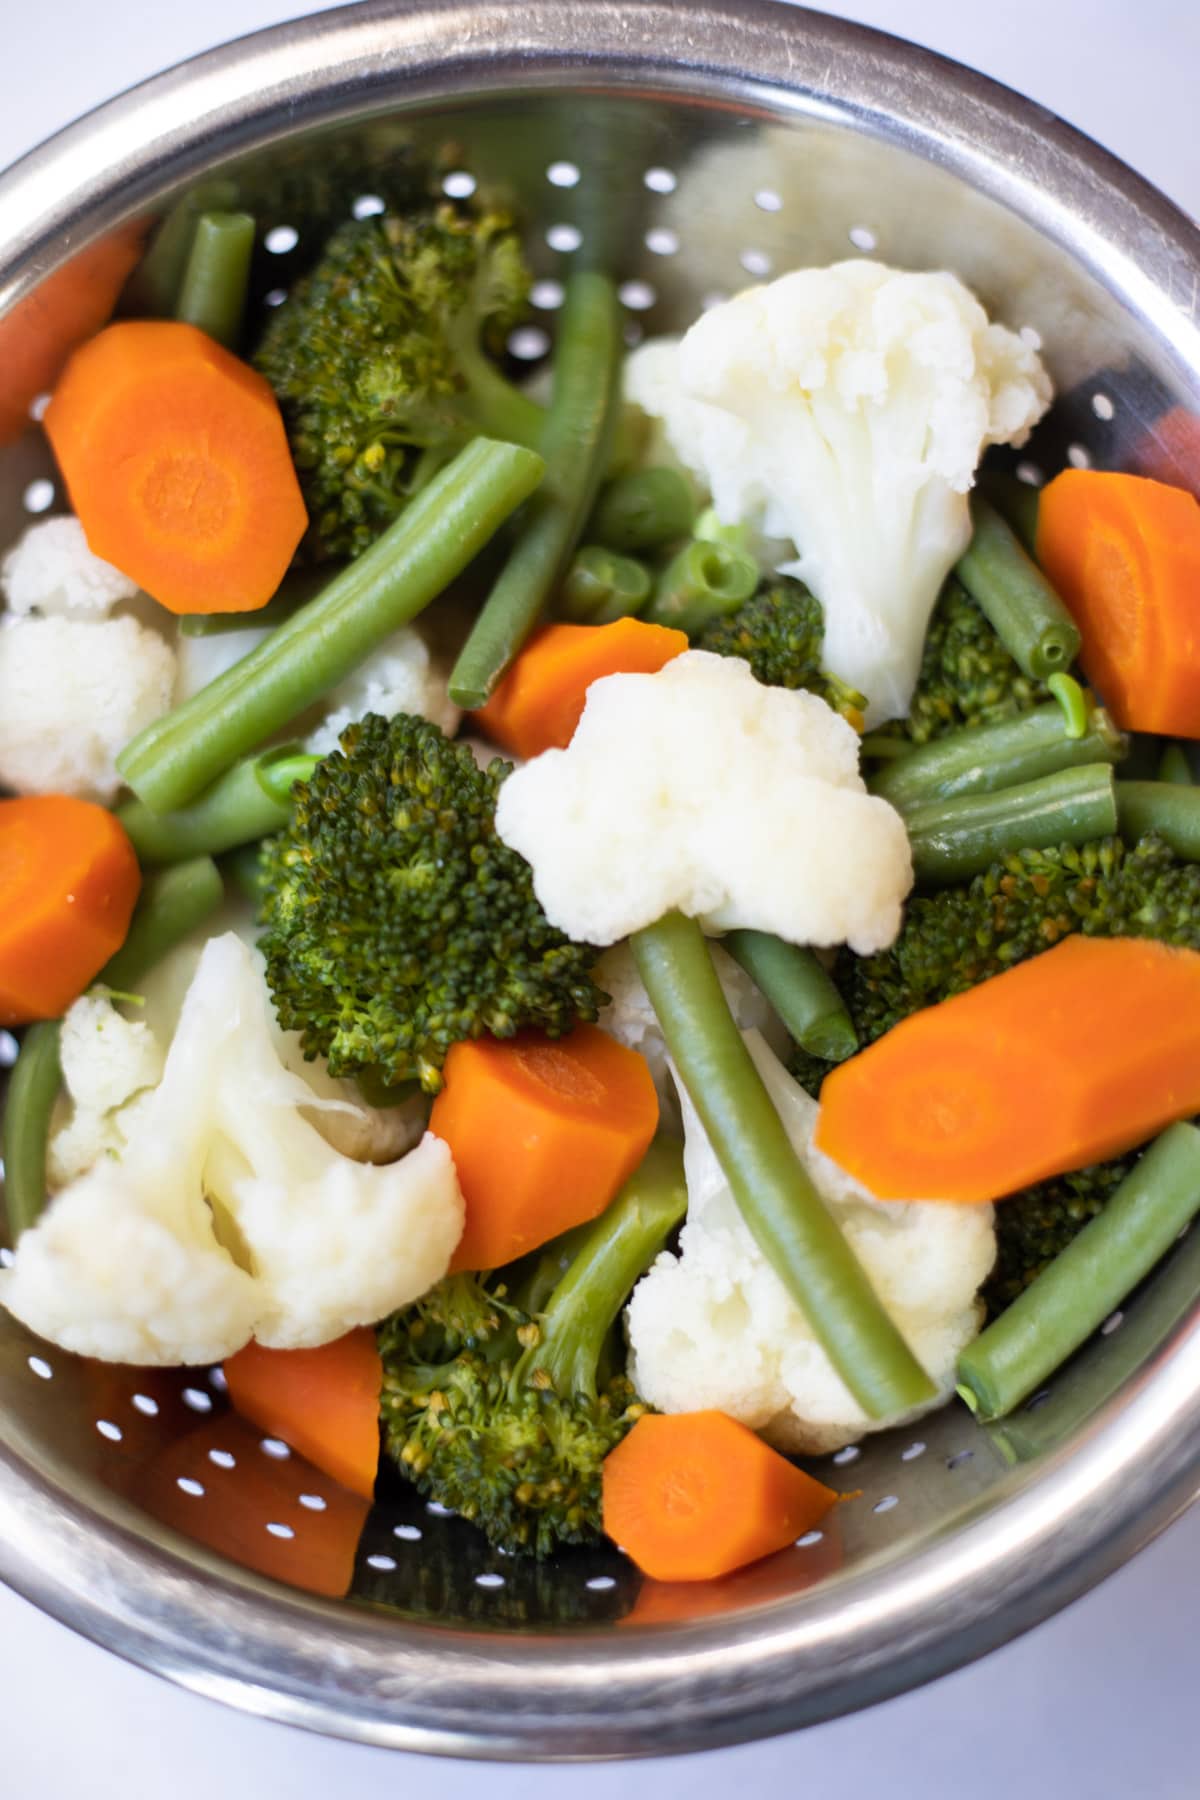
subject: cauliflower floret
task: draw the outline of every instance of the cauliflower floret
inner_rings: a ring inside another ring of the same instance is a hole
[[[115,759],[130,738],[170,708],[175,677],[175,655],[161,636],[129,617],[90,621],[72,618],[33,616],[9,619],[0,626],[0,784],[21,794],[58,792],[108,804],[122,786]]]
[[[40,614],[94,620],[105,618],[117,604],[133,599],[139,591],[136,583],[90,551],[81,521],[70,515],[47,519],[31,525],[0,563],[0,585],[11,615]]]
[[[64,1016],[60,1034],[60,1056],[64,1087],[72,1107],[70,1119],[51,1136],[48,1151],[48,1176],[50,1188],[58,1189],[90,1168],[106,1154],[119,1154],[124,1147],[127,1120],[121,1110],[139,1093],[158,1084],[165,1060],[158,1038],[143,1020],[127,1021],[106,996],[88,994],[75,1001]]]
[[[270,1000],[255,953],[232,932],[211,940],[200,957],[158,1085],[133,1100],[138,1119],[117,1156],[105,1157],[53,1199],[38,1224],[22,1235],[12,1267],[0,1272],[0,1302],[32,1329],[71,1350],[109,1360],[156,1364],[214,1360],[234,1352],[252,1336],[278,1348],[320,1344],[416,1298],[443,1275],[462,1229],[463,1204],[448,1146],[428,1133],[401,1161],[382,1168],[354,1162],[335,1151],[307,1117],[311,1108],[337,1109],[343,1102],[321,1099],[280,1061]],[[115,1130],[128,1118],[125,1107],[114,1115]]]
[[[678,908],[716,934],[737,927],[759,928],[794,942],[822,947],[844,942],[866,955],[893,942],[912,875],[907,835],[898,813],[867,793],[858,770],[858,739],[851,726],[815,695],[761,685],[740,659],[686,652],[654,674],[615,674],[593,683],[569,748],[544,752],[506,779],[500,790],[496,816],[499,836],[531,863],[536,894],[551,922],[577,941],[609,945]]]
[[[306,740],[306,748],[315,755],[325,755],[337,748],[340,735],[347,726],[371,712],[389,719],[401,712],[423,717],[438,725],[448,737],[455,735],[463,714],[449,699],[445,672],[437,665],[423,636],[411,626],[396,631],[357,669],[325,698],[325,718]]]
[[[632,1350],[631,1379],[648,1402],[669,1413],[714,1407],[728,1412],[786,1451],[817,1453],[834,1450],[864,1434],[903,1422],[901,1416],[871,1421],[856,1402],[746,1227],[694,1108],[681,1086],[689,1208],[678,1255],[663,1253],[635,1290],[625,1316]],[[792,1142],[891,1317],[936,1385],[937,1395],[921,1412],[942,1403],[952,1390],[957,1356],[978,1331],[983,1311],[975,1296],[995,1257],[993,1208],[921,1201],[880,1203],[811,1145],[819,1107],[790,1077],[756,1032],[744,1038]]]
[[[175,704],[181,705],[192,698],[261,644],[270,633],[270,628],[258,625],[219,630],[196,636],[179,635],[176,649],[177,669]]]
[[[993,323],[961,280],[947,272],[900,273],[870,259],[854,259],[823,269],[804,269],[743,293],[703,314],[680,341],[654,341],[632,354],[626,373],[626,393],[658,417],[670,448],[708,490],[723,522],[745,522],[766,538],[786,538],[797,553],[779,568],[804,580],[824,605],[826,666],[869,698],[868,725],[906,712],[915,686],[929,616],[945,577],[970,540],[968,495],[983,448],[992,443],[1022,444],[1051,401],[1051,382],[1035,352],[1019,336]]]

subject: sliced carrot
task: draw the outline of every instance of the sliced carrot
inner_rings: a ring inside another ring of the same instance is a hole
[[[451,1264],[451,1271],[494,1269],[601,1213],[642,1160],[658,1125],[658,1099],[646,1059],[596,1027],[580,1024],[567,1038],[552,1042],[531,1031],[503,1041],[488,1038],[455,1044],[446,1058],[443,1087],[433,1105],[429,1129],[450,1146],[466,1206],[465,1228]]]
[[[352,1492],[372,1499],[379,1461],[379,1420],[382,1366],[373,1331],[363,1327],[319,1348],[294,1350],[266,1349],[253,1342],[223,1364],[231,1402],[238,1412],[267,1434],[284,1441]]]
[[[988,1202],[1058,1173],[1102,1161],[1142,1143],[1168,1124],[1200,1111],[1200,953],[1139,939],[1073,937],[962,994],[909,1017],[826,1077],[814,1142],[882,1200],[920,1198],[964,1202]]]
[[[277,403],[267,381],[193,326],[171,321],[138,321],[111,325],[72,355],[45,415],[45,425],[89,545],[174,613],[243,612],[261,607],[275,592],[308,523]]]
[[[0,1024],[10,1025],[57,1017],[77,998],[123,943],[142,881],[136,855],[124,829],[105,808],[69,796],[41,795],[0,801]]]
[[[718,1410],[681,1414],[643,1416],[604,1462],[602,1476],[603,1527],[645,1574],[660,1582],[712,1580],[779,1550],[818,1523],[839,1497],[765,1444],[750,1429]]]
[[[685,632],[625,617],[605,626],[551,624],[532,637],[484,707],[475,712],[472,719],[498,745],[526,759],[552,748],[566,748],[584,710],[588,687],[596,680],[615,673],[654,673],[689,647]]]
[[[42,281],[31,295],[11,309],[0,322],[0,367],[4,371],[0,399],[0,446],[15,441],[29,424],[32,403],[51,389],[71,351],[107,323],[122,287],[138,260],[145,237],[144,225],[126,225],[76,254],[67,265]]]
[[[1038,559],[1070,610],[1082,634],[1081,666],[1119,725],[1126,729],[1200,738],[1200,617],[1195,600],[1200,587],[1200,504],[1185,490],[1131,474],[1069,469],[1050,482],[1040,496],[1036,544]]]

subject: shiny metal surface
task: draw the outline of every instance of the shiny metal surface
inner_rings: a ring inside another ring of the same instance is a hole
[[[710,1589],[658,1588],[606,1551],[537,1571],[492,1558],[467,1528],[392,1493],[366,1519],[315,1472],[277,1456],[234,1418],[206,1371],[183,1378],[90,1368],[0,1324],[0,1575],[43,1607],[114,1650],[200,1692],[312,1729],[408,1748],[519,1757],[655,1753],[727,1742],[860,1707],[982,1653],[1096,1582],[1180,1510],[1200,1489],[1200,1234],[1193,1233],[1109,1332],[1004,1432],[981,1433],[958,1408],[872,1441],[822,1476],[855,1489],[823,1536]],[[265,218],[299,230],[295,251],[261,258],[261,288],[285,287],[335,197],[404,181],[414,155],[507,192],[524,216],[547,282],[571,254],[608,257],[628,284],[631,331],[681,324],[706,297],[788,264],[872,248],[896,263],[955,266],[1007,323],[1039,332],[1063,398],[1027,460],[1047,473],[1068,457],[1176,472],[1181,420],[1200,412],[1199,241],[1194,227],[1121,165],[1028,102],[933,57],[839,21],[763,5],[572,4],[570,0],[475,4],[356,7],[264,34],[180,67],[87,118],[0,179],[0,313],[23,301],[82,248],[219,167]],[[51,473],[34,428],[0,458],[0,545],[28,519],[30,483]]]

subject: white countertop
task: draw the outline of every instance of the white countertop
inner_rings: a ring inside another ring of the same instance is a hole
[[[314,1738],[232,1712],[169,1687],[81,1641],[0,1587],[0,1793],[12,1800],[211,1800],[212,1796],[328,1800],[331,1795],[418,1790],[436,1800],[486,1793],[491,1800],[541,1800],[566,1792],[583,1800],[646,1800],[657,1793],[709,1800],[733,1785],[750,1794],[789,1790],[815,1794],[1021,1800],[1193,1800],[1200,1789],[1191,1725],[1200,1679],[1200,1652],[1193,1624],[1200,1546],[1200,1507],[1109,1582],[1057,1619],[969,1669],[871,1711],[772,1742],[661,1764],[555,1769],[484,1769],[464,1763],[431,1762]],[[1191,0],[873,0],[826,9],[902,32],[1028,92],[1107,144],[1191,210],[1200,214],[1200,144],[1194,124],[1200,53],[1200,6]],[[0,166],[117,89],[224,38],[291,16],[304,0],[155,0],[7,0],[0,82]]]

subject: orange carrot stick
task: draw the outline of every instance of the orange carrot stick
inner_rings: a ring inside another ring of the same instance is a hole
[[[124,828],[101,806],[61,794],[0,800],[0,1024],[11,1025],[59,1017],[123,944],[142,881],[136,855]]]
[[[642,1417],[602,1465],[602,1503],[604,1530],[648,1576],[661,1581],[702,1581],[719,1577],[783,1548],[821,1519],[839,1497],[767,1446],[750,1429],[718,1410]]]
[[[1072,614],[1082,634],[1081,666],[1120,726],[1129,729],[1200,738],[1200,623],[1195,600],[1200,587],[1200,504],[1185,490],[1129,474],[1069,469],[1050,482],[1040,496],[1036,545],[1038,559]]]
[[[488,1038],[457,1043],[446,1056],[444,1085],[433,1104],[429,1130],[449,1144],[466,1204],[466,1226],[451,1264],[451,1272],[496,1268],[601,1213],[642,1160],[658,1125],[658,1099],[646,1060],[594,1026],[580,1025],[565,1039],[553,1042],[531,1031],[503,1041]]]
[[[881,1199],[923,1198],[965,1202],[989,1202],[1053,1175],[1107,1159],[1142,1143],[1168,1124],[1200,1111],[1200,953],[1148,940],[1074,937],[962,994],[911,1016],[831,1073],[823,1086],[815,1144]]]
[[[284,1441],[353,1493],[372,1499],[379,1460],[379,1420],[382,1368],[373,1330],[361,1328],[319,1348],[294,1350],[266,1349],[253,1342],[223,1364],[230,1397],[236,1410],[265,1432]]]
[[[195,327],[167,320],[113,324],[72,355],[45,415],[45,425],[89,545],[174,613],[243,612],[261,607],[275,592],[308,523],[276,399],[265,380]]]
[[[479,727],[501,747],[527,759],[549,748],[566,748],[580,719],[590,684],[606,675],[629,672],[654,673],[689,647],[684,632],[625,617],[605,626],[558,624],[546,626],[530,640],[486,704],[472,715]]]

